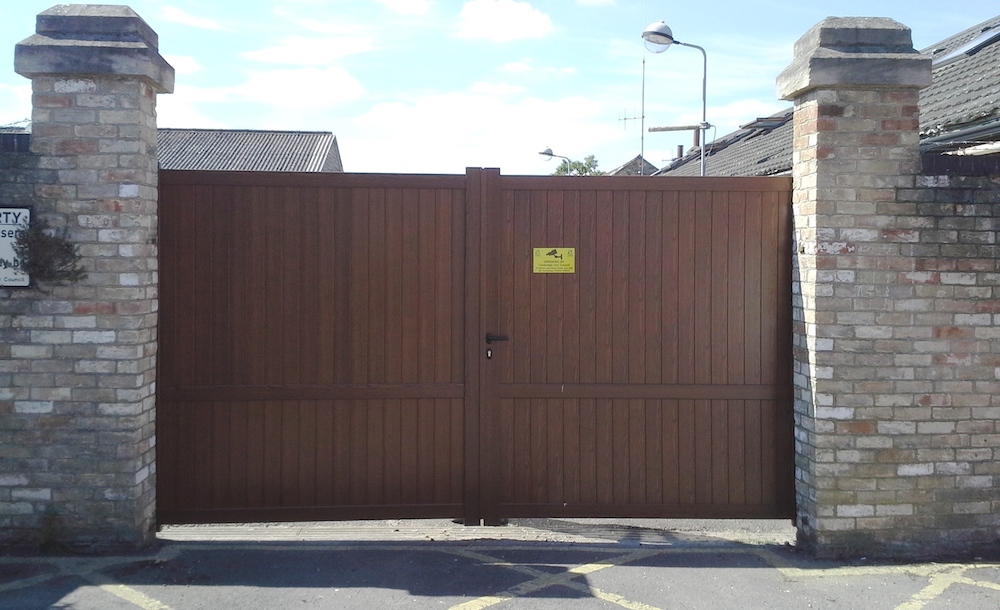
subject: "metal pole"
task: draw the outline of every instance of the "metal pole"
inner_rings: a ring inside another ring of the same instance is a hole
[[[684,43],[674,40],[675,44],[691,47],[700,50],[703,56],[702,108],[703,109],[702,120],[700,127],[702,134],[700,147],[701,159],[701,176],[706,176],[705,157],[705,150],[707,143],[707,130],[708,126],[707,119],[707,54],[704,48],[700,46],[688,43]]]
[[[642,176],[644,172],[644,137],[645,129],[644,125],[645,115],[645,72],[646,64],[645,55],[644,53],[642,63],[642,85],[641,89],[640,136],[640,164],[639,172]]]

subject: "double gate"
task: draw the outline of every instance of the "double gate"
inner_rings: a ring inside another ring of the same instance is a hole
[[[164,171],[160,173],[160,320],[157,407],[158,516],[162,523],[428,517],[456,517],[474,523],[529,516],[790,517],[794,512],[791,368],[790,179],[762,178],[508,177],[495,170],[470,169],[465,176],[228,173]]]

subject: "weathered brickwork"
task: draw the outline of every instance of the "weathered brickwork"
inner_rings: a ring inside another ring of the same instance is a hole
[[[155,374],[157,297],[156,208],[157,185],[155,100],[160,85],[140,75],[67,71],[68,63],[47,57],[44,50],[25,60],[16,59],[17,70],[32,79],[33,97],[31,154],[4,156],[4,175],[18,178],[0,189],[2,203],[29,203],[53,226],[65,229],[82,256],[88,278],[71,286],[3,290],[0,300],[0,510],[0,537],[10,543],[114,546],[142,544],[150,539],[155,523]],[[86,15],[100,31],[101,7],[88,7],[96,12]],[[37,35],[20,46],[44,47],[46,39]],[[50,16],[47,32],[58,26],[58,6]],[[118,7],[113,7],[114,18],[129,17]],[[86,31],[69,33],[89,41]]]
[[[919,176],[917,99],[921,79],[885,70],[886,84],[860,86],[831,82],[796,93],[794,190],[796,261],[795,305],[796,467],[800,543],[823,555],[909,556],[967,551],[1000,535],[1000,478],[996,478],[1000,446],[1000,283],[996,238],[1000,217],[1000,181]]]

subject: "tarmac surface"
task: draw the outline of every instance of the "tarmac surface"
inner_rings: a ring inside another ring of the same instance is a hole
[[[851,563],[815,560],[795,550],[793,529],[786,521],[743,521],[564,519],[513,520],[503,527],[467,527],[444,520],[403,520],[360,522],[180,526],[164,527],[154,548],[132,555],[0,556],[0,609],[28,610],[37,608],[178,610],[237,608],[249,610],[315,608],[360,609],[402,608],[481,609],[587,609],[764,608],[772,609],[849,608],[912,610],[954,608],[967,610],[1000,608],[1000,563],[979,560],[963,563],[876,564],[862,559]]]

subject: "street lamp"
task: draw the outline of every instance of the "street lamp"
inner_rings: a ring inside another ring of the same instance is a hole
[[[673,44],[699,49],[703,56],[702,106],[702,122],[698,127],[701,131],[701,176],[705,176],[705,152],[708,124],[706,119],[707,107],[707,55],[705,49],[697,45],[677,41],[673,36],[671,29],[662,20],[649,25],[642,34],[646,48],[653,53],[661,53],[668,49]]]
[[[554,154],[551,148],[547,147],[538,153],[540,157],[546,161],[550,161],[554,157],[562,159],[566,161],[567,165],[567,175],[569,175],[572,170],[572,161],[567,157],[559,155]]]

